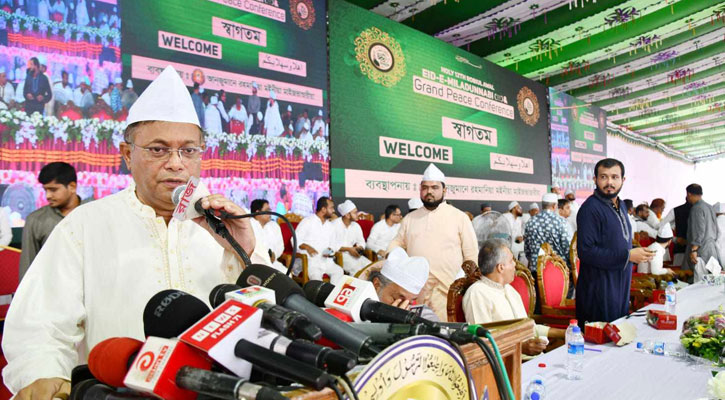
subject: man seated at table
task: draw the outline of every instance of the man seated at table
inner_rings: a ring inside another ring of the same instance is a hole
[[[480,324],[513,319],[528,318],[521,296],[510,284],[515,278],[515,264],[512,253],[508,247],[507,243],[499,239],[488,239],[482,244],[478,257],[478,265],[483,277],[468,288],[463,298],[463,308],[466,320],[470,324]],[[536,324],[534,337],[522,343],[522,352],[527,355],[536,355],[542,352],[546,348],[548,341],[539,337],[564,338],[563,330]]]
[[[670,244],[673,237],[673,232],[669,224],[662,224],[656,236],[655,242],[646,248],[656,253],[654,256],[649,262],[642,262],[637,265],[637,272],[640,273],[660,275],[667,274],[674,274],[673,270],[663,267],[663,263]]]
[[[388,205],[385,210],[385,218],[379,221],[373,225],[366,243],[367,248],[377,253],[378,257],[386,257],[386,252],[385,251],[398,232],[402,218],[402,210],[396,205]]]
[[[296,232],[298,243],[298,252],[307,254],[309,280],[323,280],[323,275],[327,274],[333,283],[344,275],[342,268],[333,262],[334,252],[332,248],[334,239],[332,224],[330,220],[334,213],[334,204],[332,200],[323,196],[317,201],[315,214],[306,217],[297,225]],[[294,273],[298,274],[302,269],[301,259],[296,259]]]
[[[367,279],[374,285],[381,302],[400,308],[408,310],[415,307],[420,308],[422,317],[432,321],[441,321],[432,309],[425,305],[416,306],[414,305],[420,292],[427,282],[429,271],[429,264],[425,257],[411,257],[401,248],[395,248],[390,252],[381,269],[371,271]]]

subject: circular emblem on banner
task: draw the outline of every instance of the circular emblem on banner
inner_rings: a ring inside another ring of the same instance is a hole
[[[536,96],[527,86],[520,89],[517,95],[517,102],[519,114],[525,123],[530,126],[534,126],[538,122],[540,115],[539,104]]]
[[[405,58],[399,43],[387,33],[375,27],[364,30],[355,40],[355,48],[356,58],[359,64],[361,72],[374,82],[382,85],[386,87],[391,87],[398,83],[406,73]]]
[[[443,400],[460,400],[469,399],[469,387],[474,388],[473,383],[467,378],[463,361],[456,349],[444,340],[431,336],[421,335],[402,340],[388,347],[374,358],[356,378],[354,386],[361,400],[383,399],[398,400],[418,399]]]
[[[193,70],[192,75],[192,81],[199,84],[200,86],[204,84],[205,82],[205,77],[204,73],[200,68],[199,70],[198,68]]]
[[[316,17],[314,6],[311,0],[290,0],[290,9],[292,18],[296,25],[305,30],[309,30],[314,25]]]
[[[15,183],[8,186],[2,195],[2,198],[0,202],[0,207],[10,207],[11,212],[18,212],[23,220],[32,212],[36,210],[36,205],[34,192],[31,187],[23,183]]]

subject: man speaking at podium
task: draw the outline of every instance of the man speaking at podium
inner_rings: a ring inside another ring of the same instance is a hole
[[[118,193],[80,207],[58,224],[30,267],[13,300],[5,323],[2,347],[9,364],[3,370],[4,383],[20,399],[48,400],[68,394],[70,372],[75,365],[84,363],[90,348],[109,337],[129,337],[145,340],[142,319],[143,310],[150,297],[164,289],[180,289],[205,300],[213,287],[224,282],[235,282],[244,265],[224,239],[211,234],[204,217],[183,221],[172,219],[174,207],[170,196],[173,190],[201,172],[201,156],[205,147],[202,132],[189,92],[175,70],[169,66],[148,87],[129,111],[128,124],[120,150],[133,178],[133,184]],[[266,247],[255,239],[248,219],[225,220],[226,227],[255,263],[269,264]],[[234,215],[244,214],[242,208],[220,195],[211,195],[201,201],[204,209],[223,210]]]

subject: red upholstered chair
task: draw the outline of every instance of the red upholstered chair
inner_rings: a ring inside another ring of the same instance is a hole
[[[548,243],[544,243],[541,247],[544,254],[538,256],[537,265],[538,295],[541,301],[542,322],[553,327],[565,329],[568,324],[568,320],[575,317],[575,306],[573,301],[566,298],[569,286],[569,271],[562,259],[554,253],[552,248]]]
[[[569,257],[570,265],[574,268],[571,272],[574,285],[576,286],[578,279],[579,272],[580,268],[580,259],[578,258],[577,247],[577,233],[575,232],[570,245]]]
[[[479,267],[472,261],[468,260],[463,263],[462,267],[466,276],[455,281],[450,285],[447,297],[447,312],[448,322],[466,322],[462,304],[462,300],[466,291],[472,284],[481,279],[481,273]]]
[[[372,228],[375,223],[375,221],[371,219],[360,219],[357,221],[360,226],[362,230],[364,239],[367,241],[370,234]],[[378,260],[377,254],[371,250],[365,248],[364,255],[373,262]],[[365,214],[371,217],[373,217],[372,214]]]
[[[292,233],[286,223],[281,219],[278,220],[280,227],[284,245],[284,252],[278,259],[282,264],[289,268],[289,267],[294,261],[292,258]],[[300,275],[293,275],[292,278],[299,283],[302,284],[306,283],[309,279],[308,270],[308,259],[306,254],[297,252],[296,258],[301,260],[302,268]],[[290,222],[295,230],[302,218],[301,216],[294,214],[286,214],[285,216]]]
[[[516,264],[516,268],[514,280],[512,281],[511,285],[520,295],[528,316],[532,317],[535,308],[536,300],[536,295],[533,277],[527,267],[517,261]]]
[[[19,265],[21,250],[12,247],[0,246],[3,250],[0,253],[0,321],[5,319],[10,303],[12,296],[15,292],[19,283]]]

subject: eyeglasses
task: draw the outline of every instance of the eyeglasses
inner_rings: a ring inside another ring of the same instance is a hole
[[[161,146],[142,146],[132,143],[129,145],[145,150],[152,160],[166,161],[170,159],[172,152],[176,152],[182,161],[195,161],[199,159],[204,151],[202,147],[190,147],[173,148]]]

